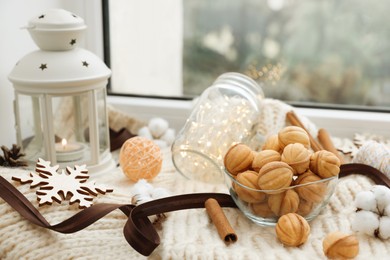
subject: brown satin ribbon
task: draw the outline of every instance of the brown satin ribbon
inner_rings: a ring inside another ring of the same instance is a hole
[[[339,176],[340,178],[353,174],[358,174],[363,175],[373,180],[375,184],[382,185],[386,186],[390,188],[390,179],[383,173],[377,169],[369,165],[362,164],[358,163],[351,163],[347,164],[342,164],[340,168],[340,172]]]
[[[178,210],[194,208],[204,208],[204,204],[207,199],[212,198],[216,199],[222,207],[237,207],[229,194],[217,193],[199,193],[174,196],[151,201],[137,206],[130,204],[110,204],[106,203],[96,204],[79,212],[73,216],[56,225],[51,225],[27,199],[27,198],[5,179],[0,176],[0,196],[5,201],[21,215],[29,221],[41,227],[62,233],[74,233],[87,227],[114,210],[118,209],[122,211],[128,218],[123,230],[124,236],[128,243],[137,251],[145,256],[149,256],[160,243],[160,239],[148,217],[149,216]],[[377,184],[385,185],[389,187],[390,183],[389,179],[382,173],[378,170],[370,166],[362,164],[345,164],[341,166],[340,177],[347,176],[353,174],[362,174],[372,179]]]
[[[110,128],[109,130],[110,142],[110,151],[114,151],[121,148],[124,142],[133,137],[137,135],[135,135],[133,134],[125,128],[120,129],[118,132],[117,132]]]
[[[96,204],[79,212],[73,216],[56,225],[50,225],[47,221],[33,205],[27,199],[27,198],[5,179],[0,176],[0,197],[26,219],[38,226],[62,233],[74,233],[87,227],[114,210],[120,209],[128,218],[124,227],[123,231],[126,241],[137,251],[146,256],[150,255],[153,251],[160,243],[160,239],[148,217],[149,216],[172,211],[194,208],[204,208],[204,204],[207,199],[212,198],[216,199],[222,207],[236,207],[236,206],[230,195],[218,193],[200,193],[181,195],[164,198],[152,201],[136,206],[129,204],[110,204],[106,203]]]

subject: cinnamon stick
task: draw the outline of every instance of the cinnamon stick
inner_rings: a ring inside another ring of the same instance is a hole
[[[322,128],[318,130],[318,139],[325,150],[326,150],[333,153],[334,154],[340,159],[341,164],[344,164],[344,158],[343,158],[335,147],[327,130]]]
[[[211,198],[206,200],[205,205],[206,210],[212,221],[216,227],[220,237],[226,242],[236,242],[237,240],[237,236],[234,231],[226,217],[222,209],[216,199]]]
[[[319,143],[318,143],[304,126],[297,116],[294,111],[288,111],[286,115],[287,119],[289,120],[292,125],[300,127],[306,131],[309,137],[310,141],[311,147],[315,152],[323,149]]]

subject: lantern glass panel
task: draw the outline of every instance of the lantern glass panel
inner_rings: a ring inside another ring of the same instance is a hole
[[[83,163],[88,163],[91,159],[89,133],[89,110],[90,106],[87,92],[76,95],[68,96],[58,96],[52,98],[53,123],[54,131],[54,137],[56,156],[57,162],[65,162],[80,161]]]
[[[30,161],[34,161],[40,157],[45,158],[44,141],[44,132],[42,122],[42,114],[41,106],[43,97],[40,95],[34,96],[26,95],[18,93],[16,96],[17,126],[19,129],[18,143],[22,146],[22,148],[26,153],[26,159]]]
[[[99,150],[100,154],[105,151],[108,150],[109,144],[109,135],[108,130],[107,119],[106,98],[106,90],[107,89],[103,88],[96,91],[97,100],[98,120],[99,142]]]

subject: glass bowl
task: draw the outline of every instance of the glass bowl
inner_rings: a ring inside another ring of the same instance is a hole
[[[300,215],[309,221],[315,218],[327,204],[335,190],[338,180],[338,176],[298,185],[292,186],[277,190],[267,190],[253,189],[238,182],[235,177],[224,168],[225,180],[231,196],[240,210],[244,213],[244,215],[258,225],[267,226],[275,226],[280,216],[287,213],[294,212]]]

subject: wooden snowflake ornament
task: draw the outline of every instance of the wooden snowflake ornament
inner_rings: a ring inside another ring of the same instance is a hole
[[[23,184],[30,183],[30,188],[34,188],[39,186],[39,188],[36,192],[38,201],[40,206],[46,204],[50,205],[55,201],[59,203],[63,200],[68,199],[70,204],[78,202],[80,208],[85,208],[92,205],[93,196],[97,196],[99,193],[103,194],[114,191],[103,186],[97,185],[93,182],[87,182],[89,177],[86,165],[80,165],[82,166],[75,165],[73,169],[70,167],[66,167],[66,172],[62,169],[60,173],[58,171],[60,165],[51,166],[51,162],[39,158],[36,167],[35,172],[31,172],[28,176],[21,177],[17,176],[13,176],[12,179]]]

